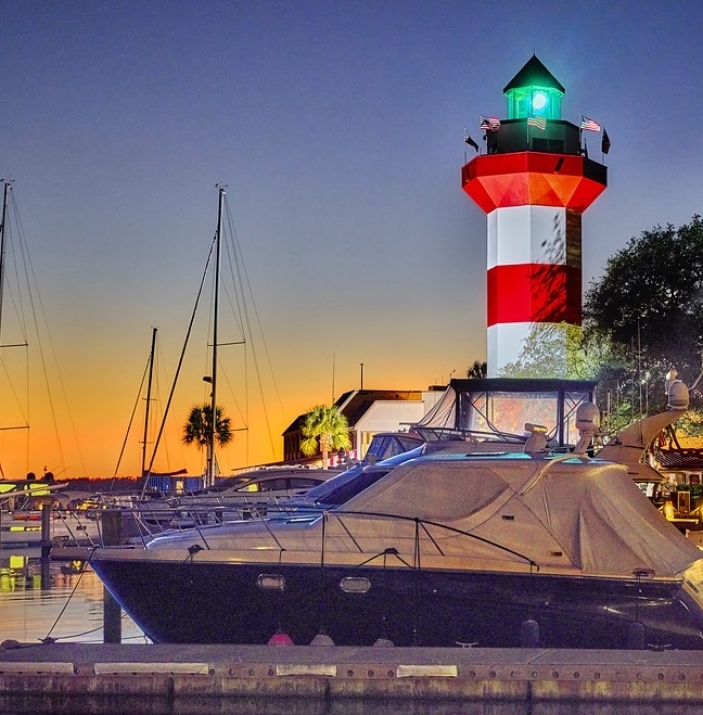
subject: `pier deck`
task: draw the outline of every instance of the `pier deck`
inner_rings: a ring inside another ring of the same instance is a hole
[[[167,713],[223,712],[223,701],[241,703],[277,698],[305,699],[308,712],[316,701],[322,706],[336,700],[383,699],[467,700],[529,702],[551,701],[703,703],[703,651],[605,651],[538,649],[430,648],[302,646],[168,645],[55,643],[31,645],[6,643],[0,649],[0,712],[99,712],[109,701],[112,712]]]

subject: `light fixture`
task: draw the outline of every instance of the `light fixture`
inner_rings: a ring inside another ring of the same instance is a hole
[[[538,92],[534,94],[532,102],[533,109],[538,110],[543,109],[546,105],[548,100],[546,95],[542,92]]]

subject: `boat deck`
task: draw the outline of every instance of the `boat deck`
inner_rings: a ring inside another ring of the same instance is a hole
[[[113,713],[118,699],[126,712],[138,702],[140,713],[203,712],[204,700],[215,706],[222,701],[252,702],[270,698],[304,698],[309,704],[354,699],[403,699],[547,702],[551,701],[703,703],[703,651],[609,651],[597,650],[367,647],[106,644],[61,643],[30,645],[4,642],[0,648],[0,711],[31,707],[33,712],[77,712],[97,712],[109,702]]]

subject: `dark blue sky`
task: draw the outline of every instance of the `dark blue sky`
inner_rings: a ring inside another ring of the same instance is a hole
[[[485,217],[460,190],[460,168],[465,158],[464,127],[479,141],[478,114],[506,115],[503,87],[535,52],[566,89],[562,117],[576,123],[582,113],[605,125],[610,136],[609,188],[583,217],[585,282],[631,237],[659,223],[679,225],[701,210],[703,136],[697,124],[702,115],[700,5],[696,2],[290,2],[248,1],[30,2],[3,3],[0,39],[3,55],[0,174],[13,180],[69,394],[76,403],[76,430],[85,439],[87,471],[111,474],[147,353],[151,326],[157,324],[166,360],[174,367],[214,227],[218,181],[228,184],[228,195],[282,400],[270,427],[279,450],[279,433],[296,414],[330,398],[334,359],[336,393],[358,386],[362,361],[366,388],[419,389],[461,373],[485,352]],[[202,397],[203,358],[183,394],[180,410]],[[226,470],[242,457],[233,447]],[[598,156],[599,135],[594,135],[590,151]],[[101,420],[96,424],[93,404],[100,404]],[[281,456],[255,453],[254,460]]]

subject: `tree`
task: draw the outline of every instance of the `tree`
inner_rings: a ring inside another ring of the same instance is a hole
[[[690,223],[677,228],[670,224],[663,228],[659,226],[630,239],[626,247],[609,258],[603,276],[592,283],[585,295],[583,315],[585,344],[609,344],[608,358],[600,360],[594,377],[599,381],[599,403],[607,397],[610,408],[614,410],[613,426],[646,413],[652,413],[664,407],[665,396],[662,388],[665,374],[674,367],[686,382],[692,383],[700,371],[700,351],[703,344],[703,220],[695,214]]]
[[[584,345],[581,328],[567,323],[537,323],[532,328],[523,345],[520,353],[515,362],[505,364],[500,371],[500,377],[523,378],[544,378],[544,376],[567,379],[590,379],[594,370],[593,362],[589,357]]]
[[[703,346],[703,220],[695,214],[691,222],[676,229],[670,223],[664,228],[656,225],[652,230],[643,232],[639,238],[631,238],[627,246],[608,259],[603,276],[592,284],[586,293],[584,305],[584,327],[588,333],[601,332],[608,336],[617,348],[636,359],[638,373],[652,373],[674,367],[682,374],[697,375],[700,363],[700,351]]]
[[[317,454],[318,448],[322,456],[323,470],[328,468],[329,451],[343,448],[348,450],[351,446],[351,441],[349,436],[347,419],[335,406],[317,405],[304,415],[304,419],[301,431],[303,438],[300,445],[303,454],[310,456]]]
[[[212,432],[212,406],[206,403],[201,405],[194,405],[191,409],[186,423],[183,428],[183,443],[187,445],[195,444],[200,449],[207,446]],[[216,417],[215,426],[215,442],[220,446],[225,446],[231,441],[233,436],[229,417],[223,417],[223,407],[216,407],[215,413]]]
[[[484,361],[475,360],[471,366],[467,371],[467,377],[470,379],[481,379],[487,377],[487,363]]]

